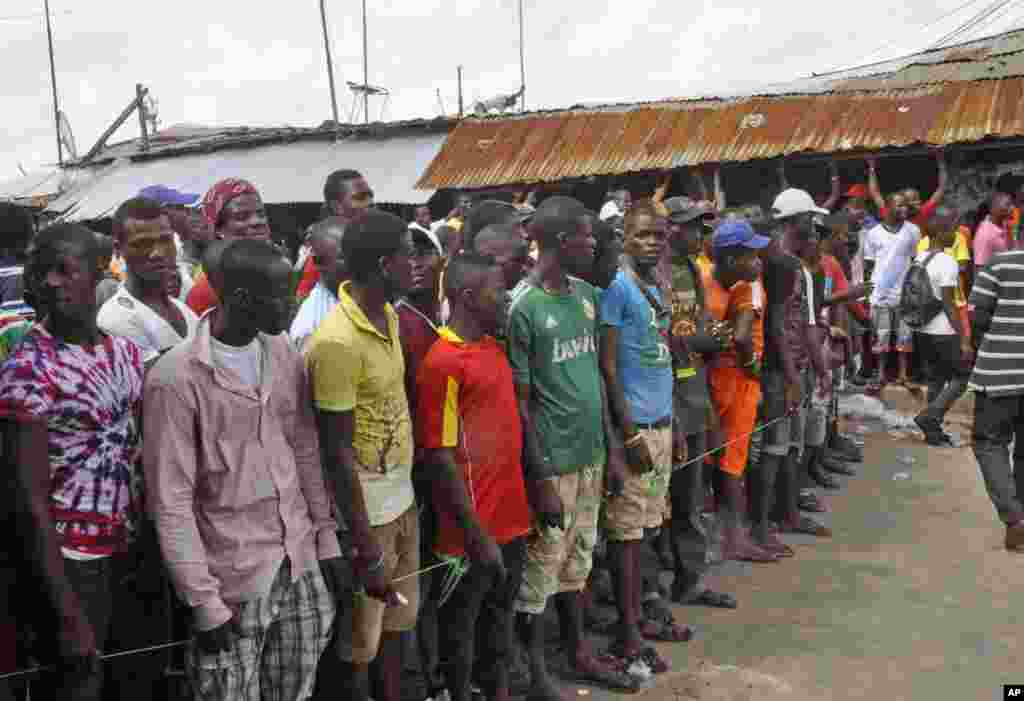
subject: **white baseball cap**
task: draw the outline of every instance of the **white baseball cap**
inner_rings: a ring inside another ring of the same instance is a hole
[[[427,239],[434,247],[438,255],[444,256],[443,249],[437,236],[435,233],[423,227],[415,222],[411,222],[408,227],[414,238],[418,235]]]
[[[830,214],[829,210],[817,206],[810,194],[803,190],[791,188],[780,193],[773,202],[772,213],[775,219],[783,219],[808,212],[826,215]]]

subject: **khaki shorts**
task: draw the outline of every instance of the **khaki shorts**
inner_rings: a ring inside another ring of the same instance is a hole
[[[605,523],[608,539],[614,542],[625,542],[643,540],[645,529],[655,529],[661,526],[665,517],[665,507],[672,467],[672,427],[642,430],[640,434],[646,443],[653,461],[653,471],[641,474],[630,468],[627,474],[623,491],[620,496],[608,499],[605,504]]]
[[[409,631],[415,627],[419,605],[419,576],[409,576],[420,568],[419,520],[415,505],[393,522],[372,528],[372,532],[384,553],[384,568],[390,580],[402,579],[394,585],[395,590],[407,599],[409,603],[393,608],[386,608],[383,602],[359,592],[355,594],[352,615],[350,644],[345,644],[345,631],[339,630],[339,655],[342,660],[357,664],[366,664],[375,659],[383,632],[393,633]]]
[[[555,486],[562,501],[566,528],[548,528],[537,525],[527,541],[527,553],[522,582],[514,607],[517,612],[539,615],[544,612],[549,597],[560,592],[577,592],[583,590],[592,567],[594,550],[598,535],[598,519],[603,489],[604,465],[592,465],[574,473],[548,478]]]

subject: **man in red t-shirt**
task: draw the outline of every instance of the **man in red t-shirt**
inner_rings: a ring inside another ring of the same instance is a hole
[[[521,461],[523,440],[511,368],[502,348],[494,337],[503,317],[505,286],[502,270],[491,258],[464,252],[449,263],[445,280],[446,294],[451,306],[451,318],[425,359],[418,373],[417,440],[434,472],[434,504],[439,520],[435,548],[442,557],[466,556],[472,564],[439,612],[443,672],[453,701],[470,701],[474,662],[487,699],[507,699],[514,600],[520,586],[531,519]]]
[[[934,154],[938,170],[938,186],[928,201],[922,204],[920,192],[914,188],[907,188],[901,191],[906,199],[908,208],[908,220],[915,224],[921,231],[923,236],[927,236],[927,225],[936,209],[942,201],[948,181],[948,171],[942,149],[935,149]],[[868,186],[871,197],[879,209],[879,215],[882,220],[888,219],[888,209],[878,184],[876,160],[870,157],[867,161],[869,178]]]

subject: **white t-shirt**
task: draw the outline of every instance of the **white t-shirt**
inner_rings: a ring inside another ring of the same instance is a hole
[[[941,301],[942,297],[942,288],[949,287],[957,288],[959,281],[959,267],[954,258],[944,252],[938,252],[929,262],[926,268],[934,295]],[[956,333],[944,309],[932,320],[920,329],[921,333],[932,335],[952,335]],[[930,250],[917,256],[916,262],[923,263],[931,254]]]
[[[870,230],[865,243],[864,258],[875,262],[872,279],[875,287],[870,300],[872,306],[898,306],[900,299],[904,279],[921,237],[919,228],[911,222],[904,222],[899,231],[891,234],[882,223]]]
[[[179,262],[177,266],[181,281],[181,291],[178,298],[181,302],[185,302],[194,284],[191,274],[191,266],[184,262]]]
[[[290,327],[289,335],[295,346],[303,354],[313,334],[338,303],[337,293],[328,289],[322,282],[318,282],[308,296],[301,305],[297,314]]]
[[[240,347],[230,346],[219,341],[211,335],[210,339],[212,356],[215,363],[219,368],[235,375],[247,386],[255,388],[261,384],[262,368],[262,346],[258,335],[246,346]]]
[[[193,336],[198,325],[199,320],[196,314],[187,306],[173,297],[171,301],[184,318],[186,325],[186,336],[181,336],[169,322],[129,292],[126,285],[122,284],[114,295],[104,303],[97,316],[97,324],[104,331],[112,335],[125,337],[136,343],[143,350],[143,361],[147,362],[157,357],[164,351]]]
[[[610,200],[603,205],[599,214],[599,219],[603,221],[620,216],[623,214],[617,202],[613,200]]]

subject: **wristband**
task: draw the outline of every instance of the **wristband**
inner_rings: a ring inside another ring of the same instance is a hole
[[[384,567],[385,559],[383,551],[378,558],[370,564],[362,567],[363,571],[366,573],[373,573]],[[356,560],[358,563],[361,558],[357,557]],[[363,562],[367,562],[364,559]]]

